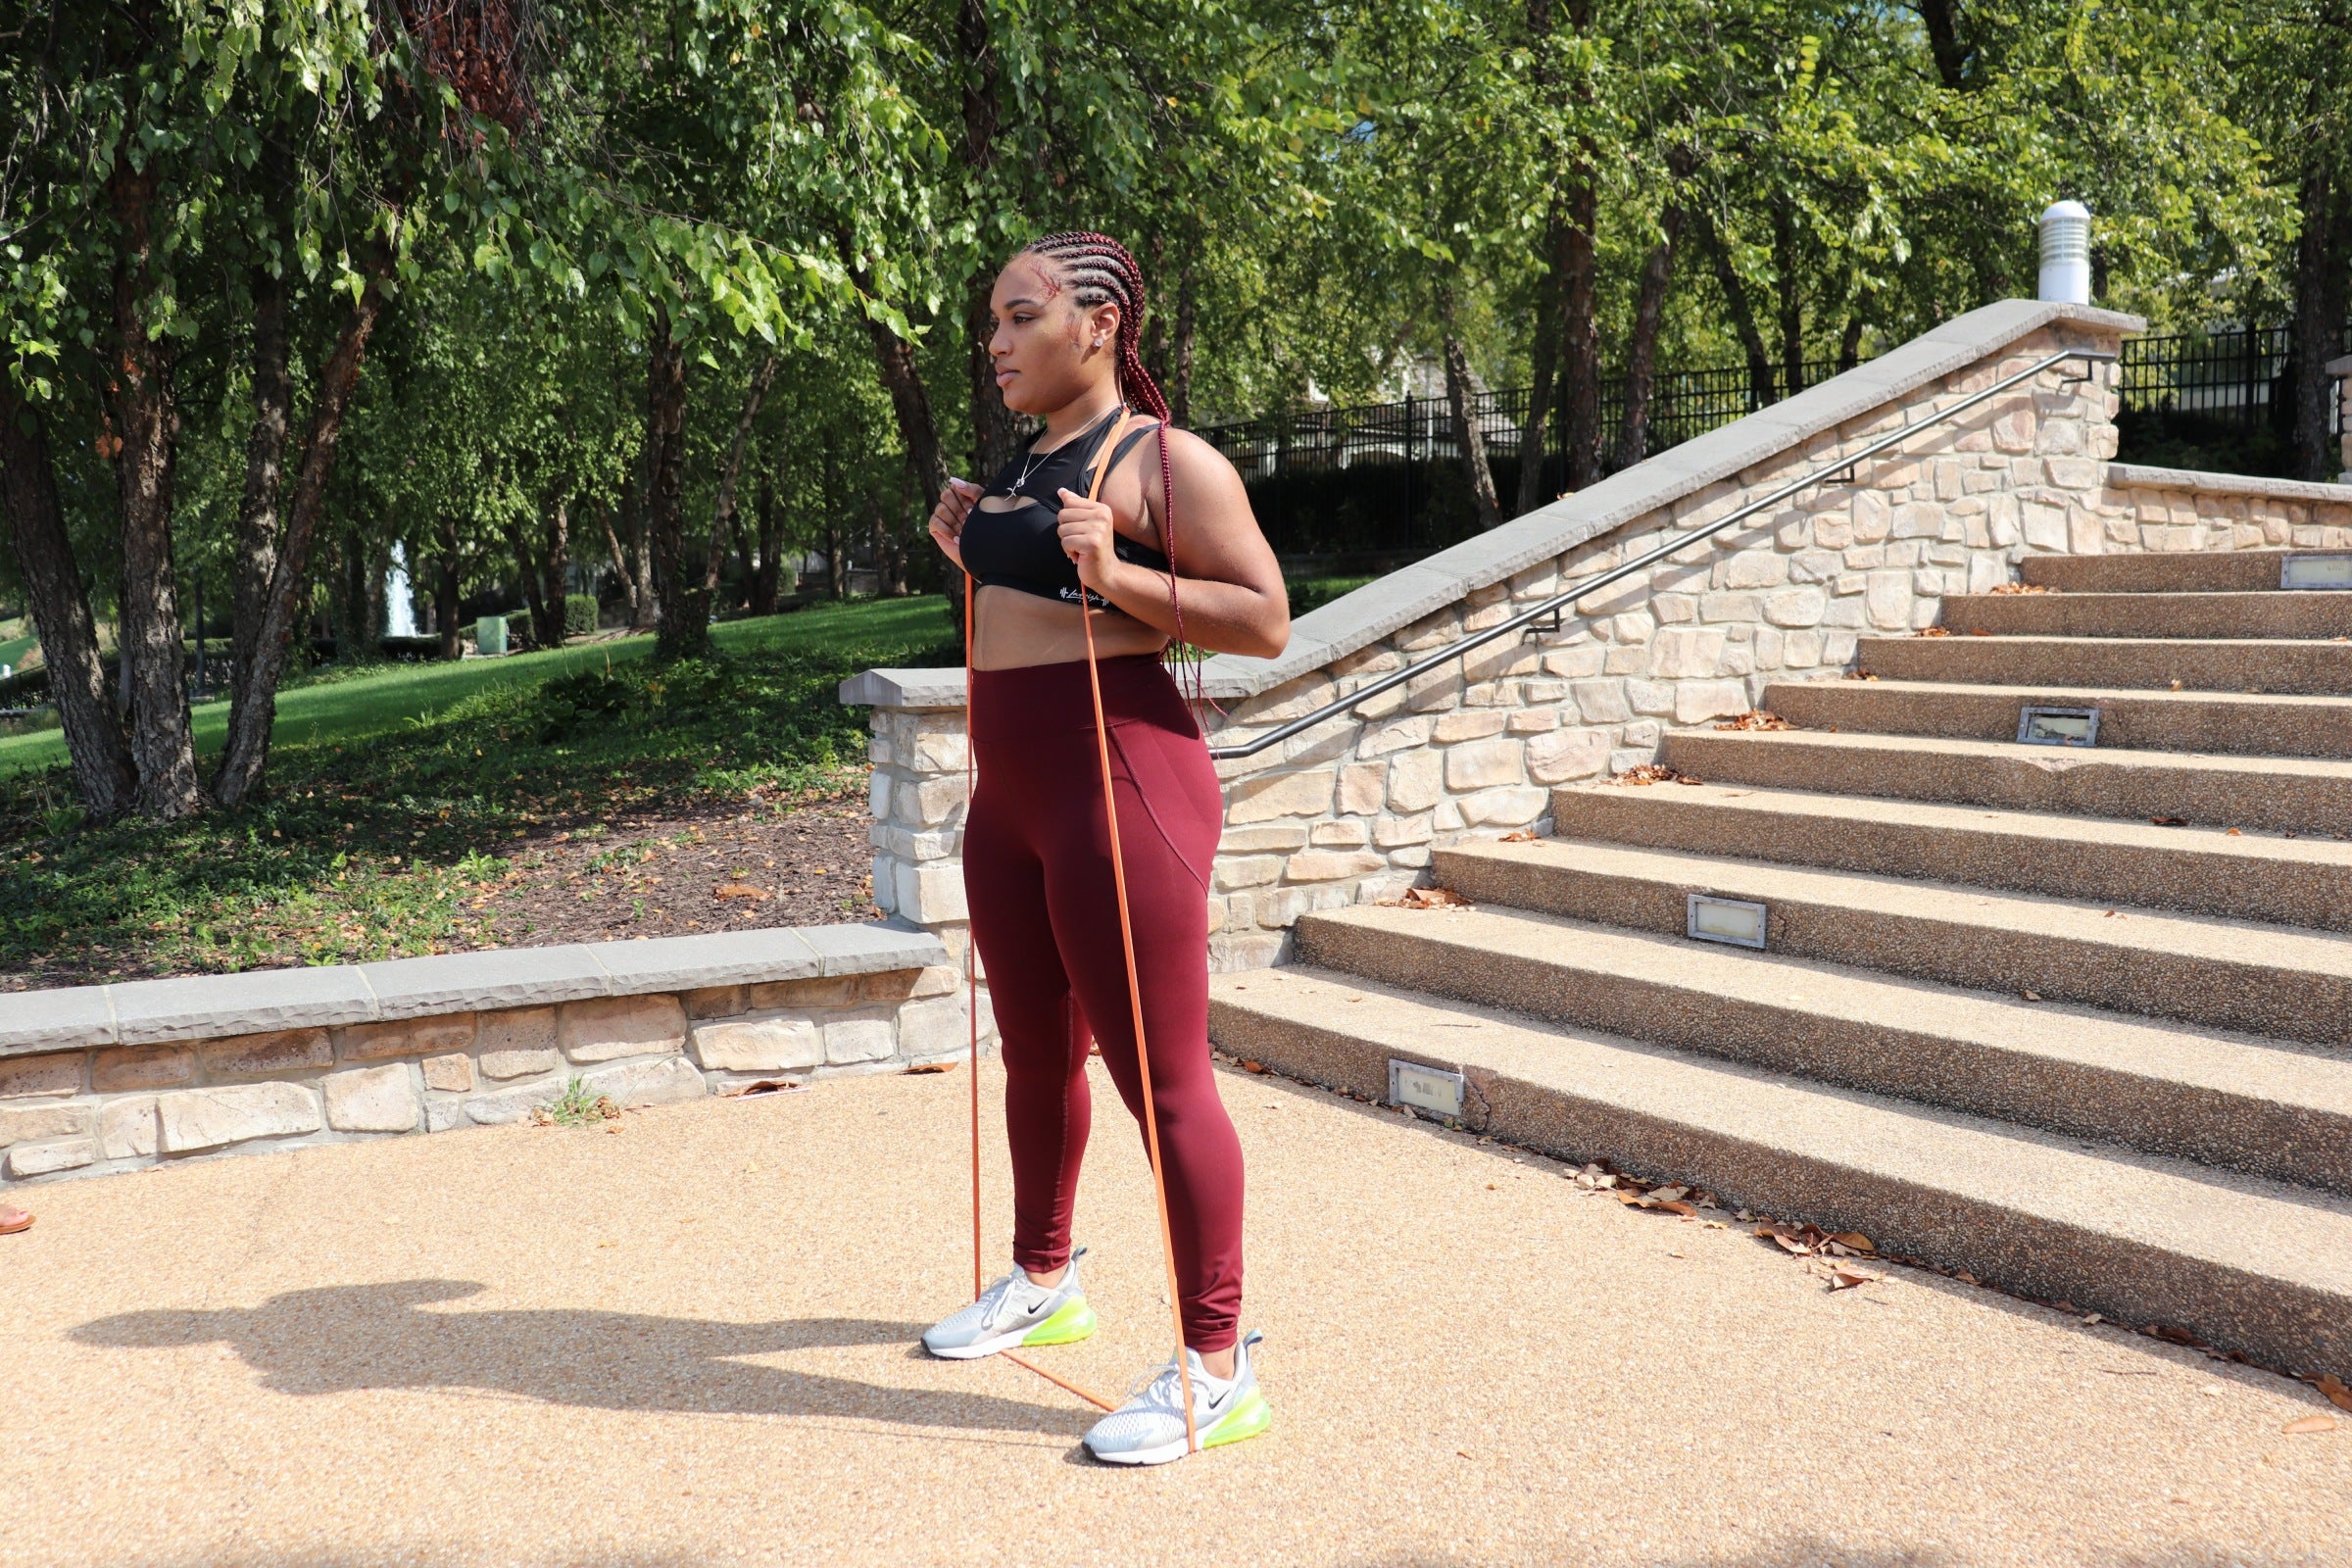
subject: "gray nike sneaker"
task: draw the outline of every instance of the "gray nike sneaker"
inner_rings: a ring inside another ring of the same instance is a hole
[[[1079,1283],[1079,1261],[1087,1250],[1075,1249],[1061,1282],[1051,1289],[1034,1284],[1019,1267],[988,1288],[977,1300],[933,1326],[922,1337],[923,1346],[935,1356],[956,1359],[980,1358],[1015,1348],[1059,1345],[1084,1340],[1094,1333],[1098,1322]]]
[[[1118,1410],[1099,1420],[1082,1441],[1092,1457],[1112,1464],[1154,1465],[1182,1458],[1187,1448],[1182,1380],[1173,1359],[1153,1374],[1145,1388]],[[1222,1446],[1259,1435],[1270,1427],[1273,1413],[1255,1378],[1253,1351],[1263,1337],[1252,1330],[1238,1343],[1235,1376],[1229,1382],[1207,1376],[1198,1352],[1188,1348],[1196,1440],[1202,1449]]]

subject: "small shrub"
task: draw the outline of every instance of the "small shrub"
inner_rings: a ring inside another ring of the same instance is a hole
[[[585,594],[566,595],[564,602],[564,632],[567,638],[592,635],[598,628],[599,602],[592,596]]]

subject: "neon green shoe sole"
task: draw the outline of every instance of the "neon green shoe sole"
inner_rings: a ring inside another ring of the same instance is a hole
[[[1273,1412],[1270,1404],[1261,1394],[1253,1393],[1245,1404],[1228,1415],[1201,1444],[1203,1449],[1229,1445],[1260,1435],[1269,1429],[1273,1421]]]
[[[1020,1342],[1024,1348],[1070,1344],[1088,1339],[1095,1333],[1099,1321],[1085,1298],[1080,1297],[1065,1304],[1052,1316],[1025,1335]]]

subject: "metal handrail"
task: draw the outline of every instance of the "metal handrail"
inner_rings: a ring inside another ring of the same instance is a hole
[[[1392,672],[1298,718],[1242,744],[1210,748],[1210,758],[1221,760],[1248,758],[1354,708],[1379,695],[1545,616],[1556,615],[1580,600],[1720,532],[1901,443],[1910,436],[1942,423],[2069,360],[2082,360],[2086,365],[2115,362],[2121,356],[2116,351],[2077,348],[2057,352],[1925,419],[1905,425],[1850,455],[1833,461],[1693,531],[1666,543],[1482,631],[1466,637],[1435,655]]]

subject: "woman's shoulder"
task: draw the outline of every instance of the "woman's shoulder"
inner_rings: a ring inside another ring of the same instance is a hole
[[[1172,466],[1180,473],[1205,474],[1210,473],[1232,474],[1236,471],[1223,452],[1203,437],[1170,423],[1166,428],[1169,459]]]

